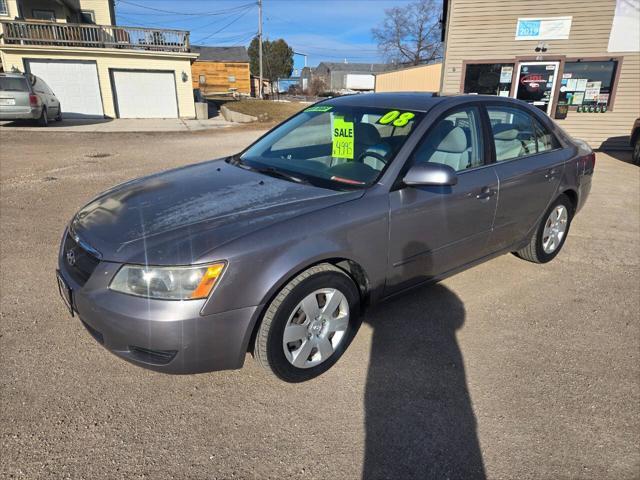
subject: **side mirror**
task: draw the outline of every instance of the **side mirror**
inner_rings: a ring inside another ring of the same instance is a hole
[[[433,163],[427,162],[412,166],[406,174],[403,179],[404,184],[408,186],[451,186],[456,185],[458,180],[456,172],[453,168],[445,164]]]

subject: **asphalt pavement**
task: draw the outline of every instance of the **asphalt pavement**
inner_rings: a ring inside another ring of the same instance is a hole
[[[540,479],[636,479],[640,477],[640,168],[628,163],[629,154],[597,155],[593,191],[583,211],[576,217],[562,253],[548,265],[534,265],[507,254],[428,288],[423,288],[383,304],[365,314],[363,326],[344,357],[329,372],[313,381],[292,386],[273,379],[248,356],[243,370],[187,376],[169,376],[137,368],[106,352],[64,308],[59,298],[54,276],[60,235],[74,212],[100,191],[134,177],[235,152],[262,132],[231,127],[199,132],[167,133],[81,133],[0,128],[0,478],[39,479],[382,479],[443,478]]]

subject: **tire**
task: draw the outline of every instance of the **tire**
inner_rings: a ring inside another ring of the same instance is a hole
[[[61,107],[60,105],[58,108],[58,113],[56,117],[55,116],[55,121],[57,122],[61,122],[63,119]]]
[[[520,258],[536,263],[547,263],[555,258],[562,248],[569,232],[570,226],[574,213],[574,207],[571,201],[566,195],[562,194],[554,201],[542,217],[537,227],[531,237],[527,246],[513,253]],[[566,213],[566,217],[564,221],[559,223],[564,225],[564,230],[561,237],[558,242],[557,236],[553,241],[553,236],[545,236],[545,229],[554,223],[552,216],[563,208]]]
[[[636,139],[635,140],[632,156],[633,163],[639,165],[640,165],[640,134],[638,134]]]
[[[330,264],[319,264],[299,274],[280,291],[267,308],[255,338],[254,353],[256,360],[266,369],[281,380],[294,383],[310,380],[322,374],[334,365],[349,345],[360,325],[360,297],[358,289],[352,279],[342,270]],[[302,309],[302,300],[315,299],[319,315],[326,320],[310,319]],[[339,292],[342,296],[335,296],[334,302],[341,301],[333,312],[324,311],[324,307],[330,307],[329,300],[334,298],[332,291]],[[300,339],[285,343],[285,328],[290,336],[292,332],[304,332]],[[332,353],[328,353],[324,359],[328,343],[332,348]],[[329,331],[340,323],[340,330]],[[323,291],[328,293],[317,293]]]
[[[48,125],[48,120],[47,111],[45,107],[43,107],[41,114],[41,115],[37,121],[38,125],[41,127],[47,127]]]

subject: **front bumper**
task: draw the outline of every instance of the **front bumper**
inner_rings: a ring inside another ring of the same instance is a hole
[[[171,301],[147,299],[110,291],[107,286],[121,265],[108,262],[101,262],[86,283],[81,286],[68,273],[64,259],[59,257],[59,272],[73,291],[73,308],[91,335],[108,350],[118,356],[141,367],[170,374],[188,374],[242,368],[252,332],[261,309],[260,305],[209,315],[199,315],[205,300]]]

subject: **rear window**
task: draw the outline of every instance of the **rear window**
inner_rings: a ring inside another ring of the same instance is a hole
[[[12,91],[25,92],[29,91],[28,83],[25,78],[5,77],[0,77],[0,90],[7,91]]]

